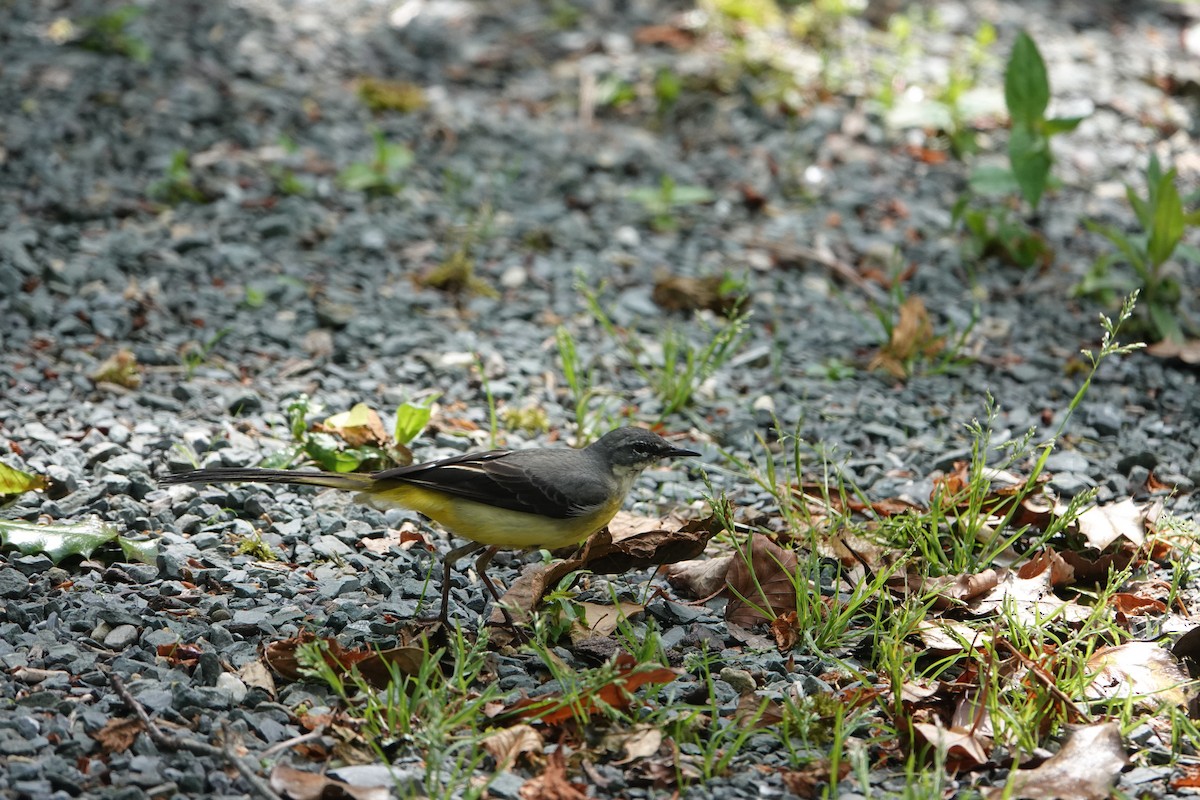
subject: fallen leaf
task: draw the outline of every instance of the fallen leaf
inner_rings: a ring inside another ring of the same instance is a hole
[[[991,743],[974,731],[969,729],[955,727],[947,728],[935,717],[933,723],[916,722],[912,723],[912,728],[918,739],[946,754],[946,768],[952,772],[973,769],[987,762]]]
[[[315,773],[299,770],[283,764],[277,764],[272,770],[269,782],[271,788],[277,792],[286,794],[291,800],[325,800],[329,798],[349,798],[353,800],[390,800],[392,784],[373,786],[356,786]]]
[[[1053,593],[1050,570],[1045,570],[1035,576],[1025,579],[1019,578],[1014,572],[1006,571],[997,586],[985,595],[974,600],[967,607],[968,612],[979,616],[998,613],[1007,605],[1021,622],[1033,626],[1040,624],[1047,618],[1053,616],[1066,622],[1080,622],[1087,618],[1090,612],[1072,601],[1060,599]]]
[[[724,588],[728,571],[734,557],[729,555],[710,559],[683,561],[669,566],[666,572],[666,578],[669,584],[687,595],[697,598],[707,598],[716,594]]]
[[[597,687],[568,696],[558,693],[532,698],[525,698],[511,705],[504,711],[496,715],[495,719],[500,720],[511,718],[534,720],[550,725],[560,724],[576,716],[588,717],[605,706],[621,709],[627,709],[631,703],[632,693],[644,685],[669,683],[679,675],[675,670],[655,664],[638,664],[632,655],[622,652],[613,660],[614,674],[609,680]]]
[[[145,729],[140,720],[133,718],[124,719],[116,718],[110,720],[99,730],[90,735],[100,746],[105,753],[123,753],[131,747],[139,734]]]
[[[787,652],[794,648],[799,639],[799,629],[797,611],[790,611],[778,616],[772,620],[770,626],[771,632],[775,639],[778,649],[782,652]]]
[[[1195,684],[1173,653],[1154,642],[1131,641],[1120,645],[1099,648],[1088,661],[1088,670],[1095,677],[1085,690],[1086,696],[1096,699],[1121,699],[1132,698],[1136,707],[1152,712],[1163,705],[1185,707],[1197,693]]]
[[[519,795],[522,800],[589,800],[585,785],[568,781],[566,769],[565,757],[561,747],[549,754],[544,772],[524,782],[519,791]]]
[[[344,675],[356,670],[372,687],[381,688],[391,682],[394,674],[407,675],[417,675],[427,654],[423,647],[403,646],[380,651],[368,649],[346,649],[335,639],[326,637],[319,639],[322,643],[322,654],[327,664],[337,675]],[[297,651],[301,646],[319,640],[312,632],[304,631],[297,637],[267,644],[263,650],[263,660],[280,676],[292,681],[303,680],[306,672],[297,659]]]
[[[510,585],[497,606],[504,605],[516,622],[526,621],[549,589],[555,588],[566,575],[585,568],[597,574],[618,574],[697,557],[722,526],[714,517],[684,522],[674,530],[663,528],[671,522],[619,512],[609,525],[588,539],[577,557],[529,567]],[[495,628],[492,634],[492,643],[501,644],[511,640],[513,634],[506,629],[507,622],[501,609],[494,607],[488,623]]]
[[[721,316],[726,317],[744,305],[745,295],[738,292],[737,287],[724,276],[718,275],[698,278],[689,276],[669,274],[659,277],[655,282],[652,293],[652,299],[660,307],[669,311],[686,311],[707,310]]]
[[[194,666],[202,654],[201,648],[194,644],[172,643],[157,646],[156,653],[158,657],[166,659],[171,666]]]
[[[484,737],[481,741],[481,745],[496,762],[496,772],[502,772],[511,769],[520,757],[529,754],[541,754],[543,750],[543,741],[541,735],[531,726],[524,723],[507,728],[502,728]]]
[[[1110,603],[1119,613],[1128,616],[1144,616],[1154,612],[1160,614],[1167,612],[1167,606],[1160,600],[1126,592],[1120,592],[1112,595]]]
[[[726,622],[748,628],[761,620],[770,620],[782,612],[796,609],[796,587],[794,582],[801,579],[796,575],[798,561],[794,552],[782,548],[760,533],[752,536],[748,562],[745,553],[735,557],[730,567],[727,579],[729,598],[726,608]]]
[[[0,462],[0,499],[8,497],[14,497],[29,491],[45,490],[47,486],[46,479],[42,476],[24,472]]]
[[[608,751],[624,753],[624,757],[611,763],[617,765],[622,765],[631,763],[639,759],[651,756],[658,752],[663,740],[663,730],[657,726],[649,724],[639,724],[628,730],[615,732],[605,735],[601,745]]]
[[[1032,578],[1046,570],[1050,571],[1050,584],[1055,587],[1065,586],[1073,584],[1075,576],[1074,568],[1056,551],[1047,548],[1040,551],[1017,570],[1017,577],[1023,579]]]
[[[916,632],[927,649],[946,653],[957,652],[984,646],[991,640],[991,634],[975,630],[963,623],[951,620],[940,619],[938,620],[924,620],[918,623]]]
[[[818,791],[821,787],[830,785],[832,766],[825,758],[811,763],[804,770],[782,770],[778,773],[786,789],[790,792],[803,800],[813,800],[824,795]],[[839,761],[837,779],[839,783],[850,775],[851,766],[848,760],[843,759]]]
[[[1078,728],[1074,731],[1056,754],[1036,768],[1011,771],[1008,786],[989,788],[984,795],[989,800],[998,800],[1003,797],[1030,800],[1105,800],[1111,796],[1116,778],[1127,762],[1127,756],[1122,743],[1118,724],[1113,721]]]
[[[1195,365],[1200,364],[1200,339],[1177,341],[1169,339],[1165,339],[1146,348],[1146,352],[1154,357],[1166,359],[1177,359],[1188,365]]]
[[[570,634],[573,641],[594,636],[607,637],[616,630],[620,622],[643,612],[646,606],[635,602],[621,601],[618,607],[587,602],[576,603],[576,607],[582,612],[582,619],[576,620],[571,629]]]
[[[911,295],[901,305],[888,342],[883,345],[868,366],[869,371],[882,370],[899,379],[907,379],[911,363],[919,357],[933,357],[941,352],[945,345],[944,337],[936,337],[923,300],[915,295]]]
[[[276,695],[276,687],[274,679],[265,663],[261,660],[254,660],[246,663],[238,670],[238,676],[247,686],[261,689],[267,692],[273,699]]]
[[[0,543],[13,547],[27,555],[41,553],[49,557],[56,564],[68,556],[77,555],[87,558],[100,546],[117,538],[117,529],[109,524],[94,520],[77,523],[52,525],[40,525],[20,520],[0,520]]]
[[[1138,506],[1131,497],[1123,501],[1103,506],[1095,506],[1081,513],[1077,519],[1077,524],[1080,532],[1085,538],[1089,547],[1102,551],[1119,538],[1123,537],[1138,546],[1144,544],[1147,515],[1147,508]]]
[[[1133,560],[1134,552],[1122,551],[1108,554],[1094,558],[1084,554],[1073,551],[1062,551],[1060,555],[1066,563],[1070,565],[1074,573],[1076,583],[1098,584],[1107,582],[1111,572],[1124,570]]]

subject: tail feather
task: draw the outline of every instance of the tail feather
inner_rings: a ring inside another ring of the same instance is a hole
[[[354,491],[363,491],[371,486],[373,479],[370,475],[359,473],[341,473],[233,467],[220,467],[197,470],[165,476],[159,480],[159,485],[230,483],[254,482],[305,485],[310,485]]]

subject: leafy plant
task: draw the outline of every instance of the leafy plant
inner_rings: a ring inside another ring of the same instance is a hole
[[[1022,195],[1036,212],[1047,183],[1053,161],[1050,143],[1052,137],[1075,129],[1083,118],[1079,117],[1046,119],[1045,113],[1050,101],[1051,92],[1044,61],[1033,39],[1026,32],[1021,32],[1014,43],[1005,72],[1005,100],[1011,119],[1011,126],[1008,150],[1011,169]]]
[[[639,187],[628,192],[628,197],[642,205],[651,218],[651,226],[658,231],[672,231],[677,225],[675,211],[682,207],[713,202],[714,194],[704,187],[692,186],[678,186],[670,176],[664,175],[658,187]]]
[[[178,149],[173,153],[163,177],[151,184],[148,190],[151,197],[171,205],[177,205],[184,202],[205,203],[210,199],[197,185],[192,175],[189,163],[190,156],[186,149]]]
[[[1176,169],[1163,172],[1157,156],[1151,156],[1146,172],[1147,196],[1142,198],[1131,184],[1126,186],[1126,195],[1141,227],[1140,233],[1128,234],[1116,227],[1089,221],[1084,222],[1089,229],[1104,236],[1116,247],[1117,252],[1100,256],[1078,288],[1079,293],[1098,295],[1109,299],[1115,290],[1127,291],[1136,286],[1143,302],[1145,328],[1158,339],[1182,341],[1185,335],[1176,312],[1182,293],[1181,282],[1169,266],[1176,255],[1200,263],[1200,250],[1181,241],[1188,227],[1200,224],[1200,210],[1187,211],[1175,183]],[[1134,271],[1133,277],[1109,275],[1113,263],[1127,263]],[[1189,206],[1200,199],[1200,191],[1185,200]]]
[[[134,5],[126,5],[117,8],[110,12],[82,21],[80,25],[81,33],[75,41],[82,48],[102,53],[120,55],[141,63],[149,62],[151,55],[151,49],[145,41],[130,32],[131,24],[145,13],[144,9]]]
[[[369,161],[352,163],[339,174],[339,182],[346,189],[365,192],[375,195],[394,194],[402,188],[401,174],[413,163],[414,155],[410,149],[403,145],[389,142],[383,132],[377,130],[373,133],[374,145],[374,157]]]
[[[965,247],[967,257],[973,261],[989,257],[997,257],[1009,264],[1025,268],[1046,267],[1052,262],[1055,252],[1044,236],[1015,215],[1011,210],[1003,206],[973,207],[965,196],[957,202],[953,210],[952,220],[963,225],[970,237]]]
[[[307,458],[326,470],[336,472],[350,472],[362,469],[378,469],[412,463],[412,455],[406,444],[418,435],[428,420],[434,398],[429,399],[430,407],[406,402],[397,409],[391,434],[386,430],[378,413],[361,402],[347,411],[330,416],[322,422],[310,423],[309,416],[316,411],[308,395],[302,394],[290,401],[286,409],[289,430],[294,441],[294,445],[263,459],[262,466],[270,468],[286,468],[302,457]]]

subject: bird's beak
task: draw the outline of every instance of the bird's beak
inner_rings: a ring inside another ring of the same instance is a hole
[[[672,448],[661,455],[665,458],[684,457],[696,457],[702,455],[698,452],[680,448]]]

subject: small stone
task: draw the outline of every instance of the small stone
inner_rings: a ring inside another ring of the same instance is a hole
[[[137,642],[139,634],[138,630],[134,625],[116,625],[103,639],[104,646],[110,650],[121,651],[131,646]]]
[[[9,599],[19,599],[24,597],[28,594],[30,587],[30,581],[18,570],[6,567],[0,570],[0,596]]]
[[[746,670],[724,667],[719,674],[719,679],[725,681],[740,695],[751,693],[758,687],[752,675]]]

